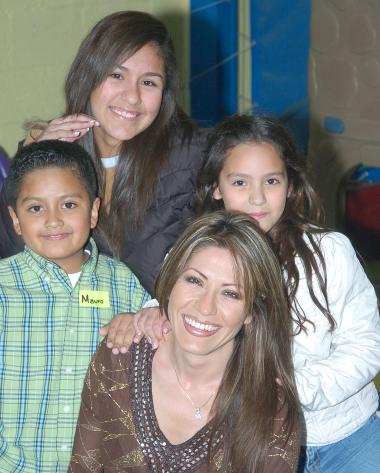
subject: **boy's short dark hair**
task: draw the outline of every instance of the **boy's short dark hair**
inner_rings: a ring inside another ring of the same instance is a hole
[[[86,188],[91,204],[97,196],[98,189],[96,172],[90,155],[78,144],[56,140],[46,140],[39,142],[35,142],[20,149],[16,154],[11,163],[8,175],[4,183],[5,191],[8,203],[15,209],[17,200],[22,182],[26,175],[33,171],[53,167],[57,167],[65,169],[70,169],[80,180]]]

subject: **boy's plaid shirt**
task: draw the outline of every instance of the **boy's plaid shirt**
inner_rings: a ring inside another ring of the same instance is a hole
[[[56,265],[44,259],[27,249],[15,256],[0,261],[0,473],[50,473],[67,471],[80,403],[83,381],[92,355],[100,339],[98,330],[119,312],[137,312],[149,297],[137,279],[125,265],[105,256],[98,256],[95,243],[91,239],[91,255],[82,268],[80,279],[73,289],[67,275]],[[109,307],[84,307],[80,299],[80,291],[84,291],[84,300],[91,299],[87,296],[89,291],[106,291],[93,293],[92,298],[105,298],[105,292],[109,297]]]

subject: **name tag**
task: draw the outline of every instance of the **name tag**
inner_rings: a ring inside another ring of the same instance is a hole
[[[109,295],[107,291],[99,291],[81,290],[79,293],[79,305],[82,307],[91,307],[110,308]]]

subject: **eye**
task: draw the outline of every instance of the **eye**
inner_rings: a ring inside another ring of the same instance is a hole
[[[38,213],[42,210],[42,206],[38,205],[34,205],[28,208],[28,210],[29,212],[34,213]]]
[[[185,276],[185,281],[191,284],[200,286],[202,285],[202,281],[197,277],[193,275],[187,275],[189,276]]]
[[[145,78],[142,82],[144,86],[153,87],[157,87],[157,83],[151,80],[146,79]]]
[[[110,74],[110,77],[117,80],[122,80],[123,78],[121,74],[116,72],[114,72]]]
[[[277,178],[272,177],[268,179],[267,179],[266,183],[270,185],[274,185],[280,183],[280,180]]]
[[[242,297],[240,293],[236,291],[230,290],[226,290],[222,293],[226,296],[233,299],[240,300],[242,299]]]
[[[242,179],[234,179],[236,180],[232,181],[232,185],[234,186],[241,187],[246,186],[246,181]]]
[[[65,209],[73,209],[77,207],[77,204],[73,202],[64,202],[62,206]]]

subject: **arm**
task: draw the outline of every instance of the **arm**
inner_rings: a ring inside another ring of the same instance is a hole
[[[201,139],[196,133],[190,144],[182,144],[179,138],[174,145],[169,157],[167,165],[158,178],[153,205],[148,210],[141,224],[136,230],[130,227],[125,230],[129,237],[122,249],[120,257],[135,274],[150,294],[154,295],[154,282],[165,256],[184,229],[193,214],[192,203],[197,175],[202,163]],[[107,251],[105,244],[101,240],[101,235],[95,232],[95,238],[101,251]]]
[[[299,423],[289,428],[285,425],[285,421],[287,410],[287,406],[283,405],[279,413],[274,421],[274,431],[268,447],[267,459],[263,473],[295,473],[297,469],[300,447],[300,436]]]
[[[326,260],[328,295],[331,312],[337,324],[336,329],[330,334],[325,318],[307,303],[307,295],[303,294],[299,300],[308,317],[313,310],[315,316],[316,332],[310,327],[308,335],[297,335],[294,340],[295,350],[296,382],[301,403],[307,410],[318,410],[338,404],[358,392],[373,379],[380,368],[380,323],[376,295],[363,270],[348,239],[342,235],[336,233],[324,235],[321,245]]]
[[[100,450],[103,439],[105,433],[102,428],[102,423],[100,419],[100,415],[102,407],[97,396],[101,382],[101,364],[99,360],[99,353],[101,349],[99,347],[89,367],[84,384],[82,395],[82,400],[78,419],[71,460],[68,471],[70,473],[99,473],[103,471],[102,459]]]

